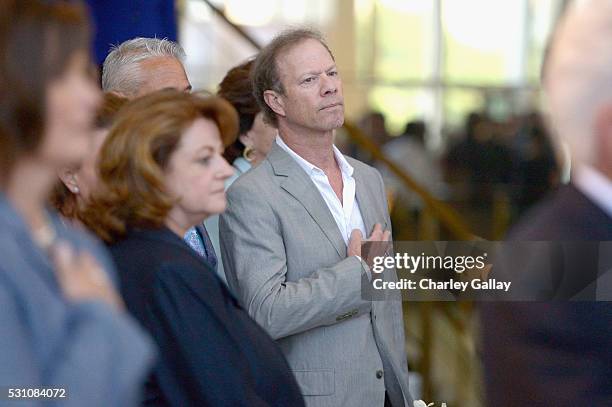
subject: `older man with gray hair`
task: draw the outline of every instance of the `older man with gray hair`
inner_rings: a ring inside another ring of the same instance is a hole
[[[102,85],[104,91],[118,94],[129,99],[138,97],[158,90],[170,88],[187,92],[191,91],[192,87],[187,77],[183,64],[186,55],[182,47],[177,43],[166,39],[148,38],[139,37],[124,42],[116,46],[112,47],[103,64]],[[205,258],[211,267],[216,271],[218,262],[216,254],[207,231],[203,224],[189,230],[185,236],[185,241],[200,255]],[[224,140],[225,145],[231,144],[234,140]]]
[[[567,146],[572,158],[571,183],[532,211],[510,234],[510,241],[547,241],[561,251],[553,271],[557,274],[551,287],[556,303],[497,303],[483,307],[483,342],[486,372],[488,405],[497,407],[514,406],[611,406],[612,400],[612,304],[593,299],[610,298],[612,272],[608,267],[612,253],[606,253],[604,242],[612,241],[612,46],[612,0],[577,1],[562,20],[554,36],[545,66],[543,83],[549,106],[550,124],[560,143]],[[532,277],[534,286],[543,270],[533,267],[516,271]],[[558,299],[568,298],[587,301],[562,302]]]
[[[168,88],[185,91],[190,91],[191,87],[183,66],[185,55],[183,48],[177,43],[166,39],[148,38],[139,37],[124,42],[112,48],[103,64],[102,85],[104,92],[113,92],[128,98],[138,97],[157,90]]]

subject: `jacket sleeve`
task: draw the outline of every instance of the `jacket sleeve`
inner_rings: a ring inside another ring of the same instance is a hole
[[[40,401],[41,405],[84,406],[133,406],[139,402],[141,386],[153,360],[153,344],[127,315],[121,315],[102,303],[93,301],[70,304],[66,315],[56,321],[62,324],[62,338],[51,338],[48,343],[60,345],[47,351],[48,357],[42,361],[40,349],[52,345],[40,343],[42,335],[34,335],[35,331],[45,327],[34,326],[36,319],[27,313],[25,303],[28,299],[19,298],[6,281],[0,278],[0,324],[2,331],[0,338],[0,385],[12,387],[49,387],[66,389],[66,398]],[[42,316],[53,318],[52,314]]]
[[[367,281],[368,266],[354,256],[348,257],[329,267],[313,269],[310,276],[294,281],[287,281],[286,275],[288,270],[284,240],[292,236],[284,236],[272,208],[259,191],[248,185],[234,183],[228,191],[228,208],[220,218],[221,251],[229,285],[253,318],[275,339],[282,338],[321,326],[336,324],[344,320],[371,311],[371,301],[362,300],[361,289],[362,281]]]
[[[244,355],[237,352],[237,346],[228,332],[226,324],[234,322],[229,314],[224,314],[222,309],[214,312],[214,302],[226,300],[213,290],[206,284],[218,283],[192,275],[202,270],[188,270],[170,264],[161,266],[157,274],[152,297],[147,306],[148,324],[162,351],[156,373],[156,378],[165,397],[171,406],[197,405],[206,406],[226,405],[237,406],[264,406],[269,405],[258,396],[255,390],[255,380],[244,367]]]

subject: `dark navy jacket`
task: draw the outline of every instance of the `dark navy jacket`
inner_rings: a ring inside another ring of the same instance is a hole
[[[153,336],[159,346],[160,360],[147,386],[145,405],[192,406],[304,406],[299,389],[279,348],[239,305],[224,284],[202,259],[180,238],[167,228],[154,230],[132,230],[125,239],[112,245],[110,249],[119,271],[123,297],[129,310]]]
[[[485,372],[484,376],[487,384],[488,405],[497,407],[524,406],[612,406],[612,303],[588,301],[571,302],[552,301],[532,303],[494,303],[482,305]],[[533,241],[612,241],[612,219],[571,184],[561,189],[550,199],[537,207],[511,231],[510,240]],[[565,261],[565,267],[571,266],[571,270],[565,270],[578,276],[590,272],[592,264],[597,262],[597,252],[577,259],[571,254]],[[592,277],[587,276],[587,283]]]

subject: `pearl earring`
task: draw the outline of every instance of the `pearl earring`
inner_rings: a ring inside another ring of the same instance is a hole
[[[72,192],[76,194],[80,192],[78,191],[80,191],[78,186],[74,186],[76,187],[73,187]]]

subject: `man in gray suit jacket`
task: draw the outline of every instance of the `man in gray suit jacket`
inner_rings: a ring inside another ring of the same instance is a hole
[[[333,131],[344,123],[342,85],[331,52],[318,33],[307,30],[290,30],[278,36],[260,52],[253,69],[255,95],[267,119],[279,129],[279,135],[266,160],[237,180],[228,190],[228,209],[220,218],[221,249],[229,285],[253,318],[280,344],[296,377],[308,406],[411,406],[402,313],[400,301],[368,301],[361,296],[362,280],[371,278],[369,267],[361,258],[361,239],[373,230],[368,240],[390,240],[390,223],[382,178],[376,170],[356,160],[344,156],[333,146]]]

